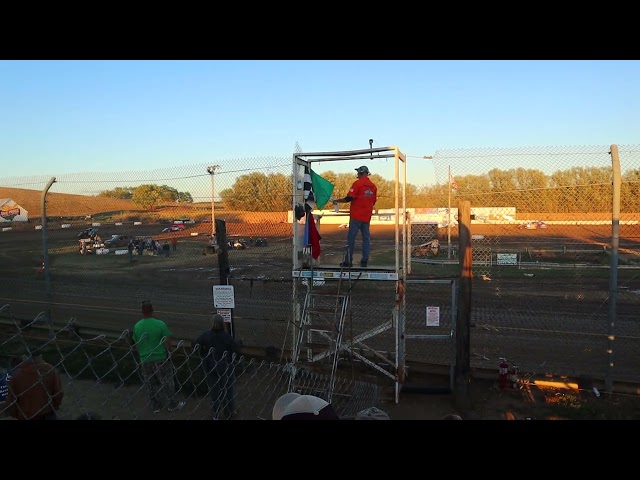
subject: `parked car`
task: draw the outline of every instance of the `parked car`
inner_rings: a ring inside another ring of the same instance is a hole
[[[110,238],[104,241],[104,245],[106,248],[119,247],[124,247],[128,245],[132,238],[126,235],[112,235]]]

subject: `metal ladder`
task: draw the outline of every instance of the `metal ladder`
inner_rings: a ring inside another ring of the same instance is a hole
[[[289,391],[294,391],[298,389],[322,391],[326,397],[326,401],[331,402],[335,389],[337,368],[343,341],[345,322],[349,306],[350,295],[341,293],[343,279],[339,278],[337,292],[327,292],[315,293],[313,287],[313,269],[308,285],[301,316],[301,321],[297,329],[297,335],[292,360],[294,371],[289,382]],[[296,374],[303,365],[308,365],[331,359],[330,380],[327,388],[311,388],[307,386],[302,386],[296,383]]]

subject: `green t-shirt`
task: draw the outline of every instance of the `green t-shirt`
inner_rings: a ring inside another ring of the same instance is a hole
[[[164,321],[150,317],[140,319],[135,325],[133,332],[133,340],[136,344],[139,354],[141,363],[163,361],[169,356],[164,343],[166,338],[173,335]]]

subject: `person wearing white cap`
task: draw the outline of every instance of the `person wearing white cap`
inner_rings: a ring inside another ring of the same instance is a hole
[[[366,267],[368,263],[370,252],[370,222],[375,204],[377,200],[377,186],[369,179],[370,172],[367,166],[363,165],[356,169],[358,179],[352,185],[347,195],[344,198],[332,200],[334,204],[345,203],[350,203],[350,216],[347,242],[348,246],[347,256],[341,264],[342,267],[352,268],[353,257],[355,246],[355,240],[359,231],[362,235],[362,255],[360,263],[360,267]]]
[[[311,395],[301,395],[295,392],[291,392],[283,395],[276,400],[272,412],[272,420],[340,420],[340,418],[331,405],[327,402],[319,397]]]

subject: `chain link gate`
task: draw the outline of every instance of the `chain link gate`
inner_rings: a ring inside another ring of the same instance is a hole
[[[473,274],[478,278],[486,279],[491,277],[491,268],[493,263],[492,258],[493,252],[491,244],[496,243],[492,237],[481,235],[472,235],[472,256]]]
[[[438,366],[448,366],[449,378],[449,390],[453,390],[455,360],[456,360],[456,345],[455,341],[457,310],[457,278],[443,278],[439,279],[407,279],[405,295],[405,320],[403,340],[404,362],[418,362]]]

